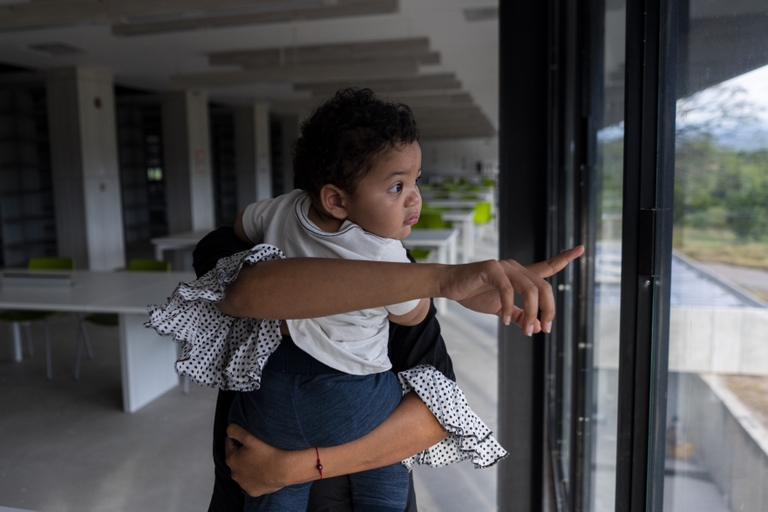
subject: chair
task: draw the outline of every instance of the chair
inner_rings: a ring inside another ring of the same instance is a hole
[[[412,226],[412,229],[444,229],[453,227],[450,223],[443,221],[441,214],[437,211],[426,211],[422,210],[418,222]]]
[[[477,226],[483,226],[487,225],[492,221],[493,217],[491,213],[491,203],[487,201],[477,203],[475,207],[475,211],[474,222]],[[476,232],[478,236],[481,236],[479,228]]]
[[[85,347],[89,360],[94,358],[93,352],[85,325],[86,322],[91,324],[109,327],[116,327],[119,323],[119,318],[117,314],[109,313],[95,313],[86,315],[78,312],[79,333],[76,350],[74,376],[75,380],[79,380],[82,355],[82,348]],[[129,261],[127,271],[148,271],[169,272],[172,266],[168,262],[149,259],[133,259]]]
[[[50,330],[48,322],[48,318],[59,313],[54,311],[31,311],[11,310],[0,313],[0,321],[6,321],[14,324],[14,329],[24,327],[27,340],[28,352],[30,356],[34,356],[34,352],[31,334],[31,322],[42,321],[45,329],[46,372],[46,376],[49,381],[52,380],[52,367],[50,341]],[[70,258],[56,257],[44,257],[29,259],[27,268],[33,270],[74,270],[75,266],[74,259]]]

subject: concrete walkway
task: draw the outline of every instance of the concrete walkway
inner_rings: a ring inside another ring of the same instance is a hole
[[[764,270],[711,262],[713,263],[703,263],[703,265],[710,269],[715,273],[720,275],[742,287],[757,294],[764,300],[768,300],[768,270]]]

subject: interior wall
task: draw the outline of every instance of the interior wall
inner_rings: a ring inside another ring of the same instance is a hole
[[[434,140],[422,140],[422,170],[424,175],[474,175],[497,176],[499,166],[499,153],[498,136],[488,139],[456,139]],[[478,173],[478,164],[481,168]]]

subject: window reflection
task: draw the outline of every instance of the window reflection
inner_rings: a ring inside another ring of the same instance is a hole
[[[595,256],[594,334],[591,341],[593,358],[589,386],[591,397],[588,404],[592,448],[590,456],[590,488],[584,509],[599,512],[615,510],[616,450],[617,434],[619,330],[621,260],[624,130],[623,126],[624,94],[625,3],[621,1],[606,1],[604,42],[604,65],[602,111],[602,122],[597,134],[597,226]]]
[[[666,448],[665,511],[747,511],[768,510],[768,373],[768,86],[768,19],[764,2],[715,3],[692,0],[681,25],[678,88],[681,92],[676,122],[674,247],[672,273],[668,404]]]

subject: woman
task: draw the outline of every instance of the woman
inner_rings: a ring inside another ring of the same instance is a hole
[[[423,297],[448,297],[473,310],[497,315],[520,326],[527,334],[550,330],[555,311],[552,289],[544,279],[558,272],[583,253],[583,246],[563,252],[549,260],[525,267],[512,260],[483,262],[453,266],[392,264],[362,261],[313,259],[299,264],[291,259],[268,261],[244,268],[217,305],[222,312],[239,317],[272,318],[300,318],[324,316],[352,310],[385,305]],[[324,479],[313,485],[308,511],[334,511],[351,510],[348,484],[344,478],[329,478],[384,466],[412,456],[445,439],[447,433],[427,406],[414,393],[408,393],[390,418],[368,435],[344,445],[325,449],[322,462]],[[219,392],[214,428],[214,455],[216,479],[209,511],[242,510],[242,489],[254,497],[286,486],[320,479],[315,452],[306,450],[287,452],[268,447],[236,425],[226,426],[232,392]],[[389,355],[395,372],[420,364],[431,364],[449,378],[454,379],[451,362],[440,334],[439,326],[432,307],[428,317],[416,327],[391,326]],[[214,267],[218,259],[248,248],[228,229],[223,228],[210,234],[199,243],[194,255],[195,270],[200,276]],[[512,300],[516,290],[523,298],[523,309],[515,307]],[[411,484],[410,498],[406,511],[416,511],[416,506]]]

